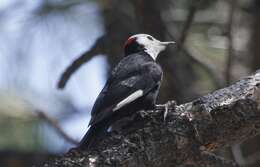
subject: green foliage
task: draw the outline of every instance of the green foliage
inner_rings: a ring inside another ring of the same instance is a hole
[[[39,129],[37,128],[40,122],[35,119],[30,120],[18,119],[11,117],[1,117],[0,120],[0,129],[1,133],[0,142],[0,149],[3,150],[13,150],[32,151],[39,150],[41,146],[40,145],[39,139],[37,136]]]

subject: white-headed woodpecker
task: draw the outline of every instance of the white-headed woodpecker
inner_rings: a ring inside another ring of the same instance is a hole
[[[95,146],[96,142],[100,141],[107,132],[109,127],[111,126],[117,121],[125,117],[130,116],[137,111],[141,110],[154,109],[162,78],[162,69],[155,61],[159,53],[165,49],[167,45],[174,43],[175,42],[162,42],[147,34],[139,34],[131,36],[124,44],[125,56],[112,71],[104,87],[96,100],[91,113],[91,119],[89,123],[90,128],[81,141],[78,148],[85,149],[89,149]]]

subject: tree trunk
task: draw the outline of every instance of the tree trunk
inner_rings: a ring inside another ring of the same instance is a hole
[[[254,20],[252,28],[252,37],[251,44],[253,56],[252,61],[252,70],[255,70],[259,68],[260,66],[260,49],[259,45],[260,41],[260,1],[258,0],[254,0],[253,7],[253,16]]]

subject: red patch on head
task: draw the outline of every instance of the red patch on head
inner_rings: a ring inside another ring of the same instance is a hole
[[[132,37],[131,39],[131,37],[129,38],[128,39],[124,44],[124,48],[128,45],[132,43],[134,41],[135,41],[136,38]]]

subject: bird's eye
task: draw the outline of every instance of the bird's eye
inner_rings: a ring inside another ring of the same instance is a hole
[[[147,36],[148,39],[152,41],[153,41],[153,38],[151,36]]]

